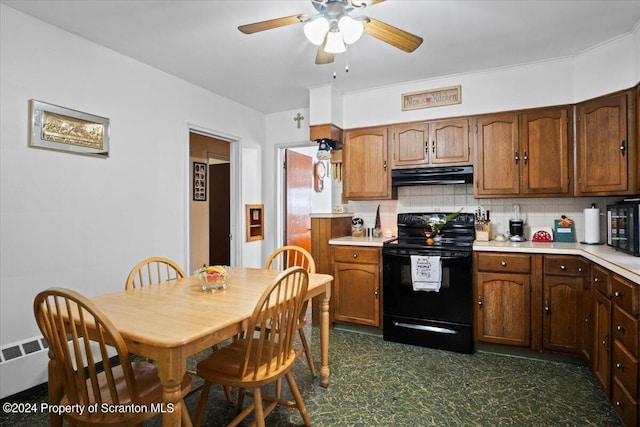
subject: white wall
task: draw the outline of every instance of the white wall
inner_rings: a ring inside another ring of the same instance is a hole
[[[242,147],[261,147],[264,139],[264,115],[4,6],[0,5],[0,313],[0,342],[1,346],[41,335],[33,319],[32,303],[36,292],[51,286],[69,287],[90,296],[120,290],[131,267],[141,259],[154,255],[166,256],[188,266],[189,199],[188,128],[190,124],[239,140]],[[31,98],[110,118],[110,158],[103,159],[27,147],[28,102]],[[9,364],[0,362],[1,396],[6,396]],[[259,180],[259,169],[252,166],[254,184]],[[25,383],[22,388],[34,385]]]

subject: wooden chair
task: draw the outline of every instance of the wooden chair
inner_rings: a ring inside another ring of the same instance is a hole
[[[183,269],[173,261],[167,258],[159,257],[151,257],[140,262],[132,269],[127,278],[125,288],[127,290],[135,288],[139,286],[145,286],[171,280],[182,278],[186,275]]]
[[[50,392],[49,399],[51,404],[74,405],[85,408],[83,412],[68,412],[63,415],[71,425],[84,426],[101,424],[116,425],[135,425],[160,413],[151,411],[151,403],[155,406],[163,401],[163,388],[154,364],[143,361],[131,362],[126,343],[112,322],[87,298],[74,291],[62,288],[51,288],[38,294],[34,301],[34,312],[37,323],[49,346],[49,370]],[[100,408],[104,405],[131,405],[136,408],[147,408],[142,412],[132,411],[120,413],[109,410],[100,410],[89,412],[86,408],[94,404]],[[186,374],[181,385],[182,396],[191,389],[191,379]],[[182,422],[188,424],[189,416],[182,399]],[[114,366],[110,358],[115,352],[120,364]],[[62,419],[51,414],[51,425],[57,424]],[[100,373],[95,363],[101,361],[103,369]]]
[[[274,270],[281,271],[293,266],[300,266],[307,270],[308,273],[312,274],[316,272],[315,262],[311,254],[303,248],[298,246],[288,245],[278,249],[271,254],[265,264],[265,268]],[[316,377],[316,372],[309,344],[303,329],[306,325],[306,315],[309,301],[307,300],[304,304],[301,311],[297,328],[303,348],[297,351],[297,357],[303,353],[306,357],[312,376]]]
[[[195,418],[194,425],[199,426],[202,420],[211,384],[215,383],[239,388],[238,409],[242,410],[244,394],[253,395],[253,402],[240,412],[228,426],[236,426],[253,411],[255,415],[255,423],[262,427],[266,424],[264,420],[278,404],[295,407],[299,410],[306,426],[310,426],[310,420],[300,393],[291,371],[296,356],[293,345],[297,323],[308,287],[308,272],[301,267],[292,267],[279,274],[271,286],[264,291],[252,314],[244,337],[215,352],[197,364],[197,374],[205,380],[204,388],[200,398]],[[283,376],[287,379],[295,401],[286,401],[281,399],[279,383]],[[277,383],[275,396],[262,396],[261,387],[273,383]],[[255,328],[262,324],[271,324],[271,328]],[[272,402],[264,409],[263,401]],[[247,392],[246,388],[252,388],[253,392]]]

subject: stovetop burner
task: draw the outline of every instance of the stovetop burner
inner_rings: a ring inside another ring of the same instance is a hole
[[[398,214],[397,224],[398,228],[398,239],[384,245],[390,247],[413,249],[428,248],[430,247],[447,249],[454,248],[461,250],[471,250],[475,238],[474,215],[469,213],[461,213],[442,227],[438,234],[427,245],[427,234],[429,234],[430,228],[425,222],[423,218],[427,218],[432,221],[442,221],[451,213],[435,212],[426,212],[422,213],[404,213]]]

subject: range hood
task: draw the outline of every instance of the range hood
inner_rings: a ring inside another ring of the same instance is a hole
[[[405,169],[396,169],[391,171],[392,183],[393,186],[438,185],[473,183],[473,166],[461,166],[459,167],[436,167]]]

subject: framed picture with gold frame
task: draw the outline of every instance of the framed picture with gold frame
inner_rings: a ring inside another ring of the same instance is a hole
[[[31,99],[29,106],[29,146],[33,147],[57,150],[106,158],[109,154],[109,128],[110,120],[107,118]]]

